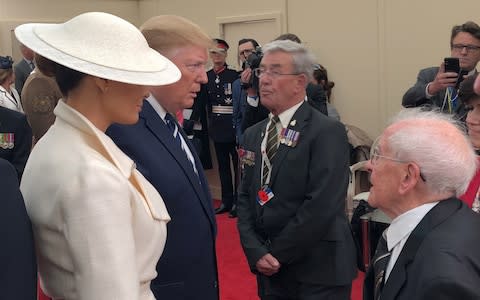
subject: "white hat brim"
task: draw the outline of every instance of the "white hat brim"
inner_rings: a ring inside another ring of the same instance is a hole
[[[144,85],[165,85],[173,83],[179,80],[181,76],[180,70],[169,60],[156,51],[148,47],[142,48],[142,53],[135,53],[134,61],[129,66],[121,65],[121,63],[111,63],[112,57],[107,65],[93,61],[96,59],[88,59],[67,53],[65,50],[58,46],[67,43],[77,44],[70,48],[81,47],[78,42],[86,42],[84,41],[78,41],[62,28],[62,24],[52,24],[31,23],[18,26],[15,30],[15,35],[19,41],[40,55],[57,63],[77,71],[94,76],[102,78],[131,84]],[[86,49],[92,45],[84,45]],[[99,57],[103,53],[98,53]],[[123,59],[122,55],[118,55]],[[74,51],[69,52],[79,53]]]

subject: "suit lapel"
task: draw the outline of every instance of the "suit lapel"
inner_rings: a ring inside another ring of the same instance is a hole
[[[287,128],[296,131],[300,133],[298,142],[301,143],[302,141],[302,132],[305,126],[307,125],[310,118],[311,108],[306,102],[303,102],[301,106],[297,110],[293,116]],[[273,160],[273,166],[271,180],[271,186],[274,183],[279,171],[283,161],[288,153],[288,152],[295,148],[290,146],[280,143],[277,151]]]
[[[428,213],[415,228],[410,235],[405,244],[394,266],[382,291],[381,298],[382,300],[395,299],[400,290],[405,283],[408,275],[407,270],[408,266],[412,263],[419,248],[425,238],[437,225],[441,223],[451,215],[461,208],[461,204],[460,200],[451,198],[451,199],[441,201]]]
[[[214,228],[216,223],[213,214],[213,207],[210,200],[207,184],[203,174],[201,165],[199,166],[199,160],[193,148],[185,134],[178,123],[177,125],[179,131],[187,144],[195,160],[195,164],[199,174],[195,173],[191,164],[183,150],[179,149],[175,141],[171,132],[165,123],[153,108],[148,101],[144,101],[143,108],[140,114],[140,118],[144,119],[146,126],[159,141],[167,150],[177,162],[190,182],[198,196],[199,199]]]

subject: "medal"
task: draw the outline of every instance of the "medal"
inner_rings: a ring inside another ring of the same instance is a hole
[[[220,81],[219,77],[217,74],[215,81],[215,82],[217,85]]]

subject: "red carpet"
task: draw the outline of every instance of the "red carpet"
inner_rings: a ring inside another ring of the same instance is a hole
[[[250,271],[247,262],[240,244],[238,232],[236,226],[236,219],[232,219],[228,218],[228,214],[217,215],[217,225],[218,229],[217,244],[217,252],[219,273],[220,293],[220,300],[258,300],[255,277]],[[362,300],[362,290],[364,273],[359,272],[357,279],[353,282],[351,300]]]
[[[220,291],[221,300],[258,300],[255,277],[249,270],[247,262],[240,244],[238,232],[236,226],[236,219],[232,219],[228,218],[228,214],[217,215],[218,236],[217,237],[217,252],[219,273]],[[362,287],[364,274],[360,271],[357,278],[353,283],[351,300],[362,300]],[[38,300],[48,300],[48,298],[40,296]]]

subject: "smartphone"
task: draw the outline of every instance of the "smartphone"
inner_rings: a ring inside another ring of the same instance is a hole
[[[466,70],[462,70],[460,67],[459,60],[458,58],[450,57],[446,57],[448,58],[444,58],[445,72],[454,72],[458,74],[457,81],[455,87],[457,90],[460,84],[463,80],[465,75],[469,74]]]
[[[445,57],[444,60],[445,72],[453,72],[459,74],[460,72],[460,66],[459,59],[454,57]]]

